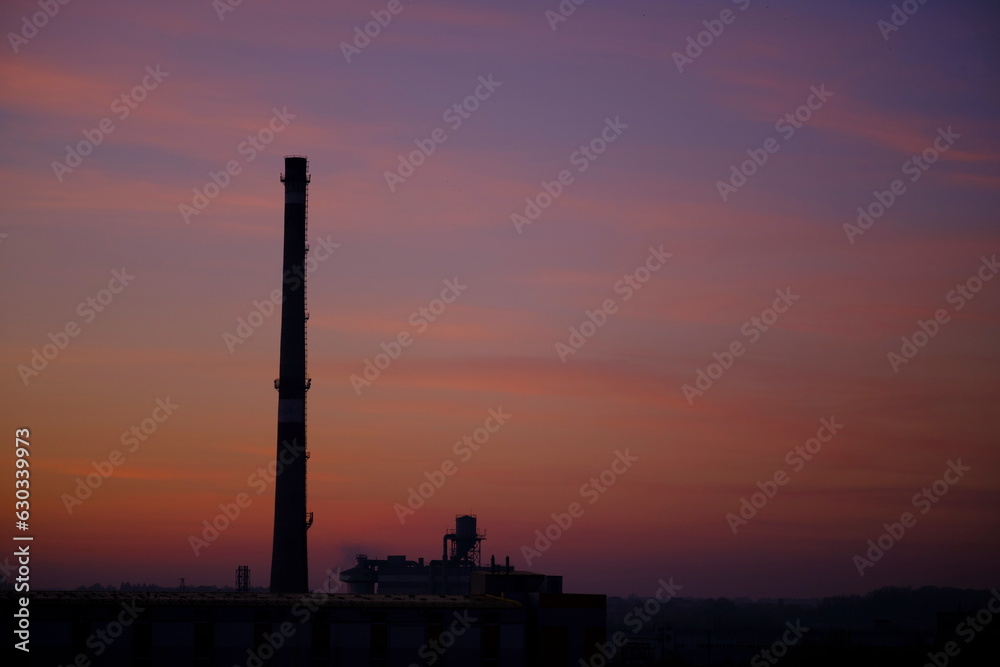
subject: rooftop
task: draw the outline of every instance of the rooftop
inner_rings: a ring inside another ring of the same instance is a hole
[[[84,605],[117,604],[134,601],[141,605],[162,606],[183,606],[187,605],[224,606],[290,607],[304,601],[323,608],[369,607],[374,608],[427,607],[440,608],[519,608],[521,604],[512,600],[486,595],[378,594],[327,594],[320,591],[307,594],[284,594],[220,592],[216,593],[192,592],[81,591],[33,591],[30,596],[32,604]],[[12,599],[20,595],[10,591],[1,591],[0,600]]]

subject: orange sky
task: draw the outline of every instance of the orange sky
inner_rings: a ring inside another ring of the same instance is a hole
[[[996,7],[979,2],[929,3],[886,40],[876,26],[892,9],[865,3],[741,3],[587,3],[552,31],[544,13],[559,3],[512,2],[485,9],[442,0],[409,4],[348,64],[341,47],[382,3],[244,3],[220,20],[208,1],[152,8],[124,2],[64,5],[34,37],[0,55],[2,216],[0,239],[3,427],[31,429],[33,584],[42,587],[138,582],[232,585],[236,565],[250,564],[254,585],[267,585],[274,486],[255,481],[275,452],[278,316],[266,317],[243,343],[227,346],[225,337],[280,285],[283,155],[310,158],[309,233],[313,251],[339,243],[309,276],[309,479],[311,584],[321,585],[325,570],[351,567],[355,553],[433,558],[456,513],[474,512],[489,536],[482,551],[528,569],[523,549],[575,501],[584,512],[529,568],[565,576],[567,591],[652,594],[660,578],[674,577],[686,595],[817,596],[895,585],[995,586],[999,464],[996,426],[1000,281],[986,281],[971,299],[951,291],[996,270],[999,166]],[[728,6],[737,18],[681,73],[671,55]],[[895,546],[860,576],[854,558],[907,510],[917,519]],[[724,202],[717,184],[771,136],[781,148]],[[243,492],[253,500],[218,538],[195,554],[188,539]],[[779,470],[789,479],[735,535],[725,518]],[[457,469],[404,524],[393,508],[449,459]],[[853,244],[843,230],[898,178],[907,189]],[[403,331],[415,342],[358,393],[350,379]],[[912,360],[894,369],[887,357],[941,308],[948,317]],[[448,137],[392,192],[384,176],[440,127]],[[609,298],[616,303],[605,324],[563,363],[556,348]],[[511,220],[564,170],[574,179],[520,234]],[[948,126],[960,137],[914,182],[903,167]],[[971,468],[923,515],[912,499],[958,460]],[[683,389],[735,342],[746,349],[702,394],[688,401]],[[822,83],[834,93],[786,140],[775,127]],[[512,417],[465,461],[452,447],[500,408]],[[117,449],[124,457],[91,496],[67,510],[66,496]],[[240,172],[188,223],[181,211],[231,160]],[[178,406],[133,452],[119,440],[167,398]],[[784,457],[816,435],[823,418],[844,426],[798,471]],[[410,318],[456,279],[469,287],[424,329]],[[453,130],[445,114],[491,75],[500,85]],[[579,150],[616,118],[628,127],[580,172]],[[638,458],[602,495],[581,489],[625,451]],[[80,329],[37,376],[19,369],[70,325]],[[75,168],[54,168],[107,117],[114,127]],[[670,255],[637,290],[620,286],[659,247]],[[122,270],[135,277],[98,312],[87,304]],[[774,304],[779,289],[799,297],[764,330],[751,322]],[[0,26],[17,33],[36,6],[5,3]],[[277,110],[288,122],[258,151],[242,143],[269,125]],[[147,81],[133,109],[120,99]]]

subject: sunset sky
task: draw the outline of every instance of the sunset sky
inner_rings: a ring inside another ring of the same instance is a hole
[[[894,31],[892,2],[590,0],[563,17],[557,0],[366,2],[70,2],[46,18],[35,1],[16,0],[0,8],[0,94],[2,423],[7,434],[30,427],[34,586],[48,588],[133,582],[233,585],[236,565],[250,565],[253,585],[268,585],[274,489],[258,473],[275,456],[279,322],[269,298],[280,286],[284,155],[308,155],[310,256],[308,433],[311,585],[363,554],[437,558],[456,513],[475,513],[487,535],[482,552],[526,569],[564,576],[566,592],[653,595],[664,577],[692,596],[794,597],[862,593],[885,585],[986,587],[998,585],[1000,298],[1000,133],[1000,7],[988,0],[925,3]],[[252,502],[197,555],[189,540],[242,492]],[[907,511],[915,521],[880,560],[860,569],[856,559]],[[403,522],[396,507],[449,460],[453,474]],[[529,564],[525,549],[576,501],[583,513]],[[352,380],[403,332],[413,339],[368,385]],[[454,444],[486,423],[491,409],[511,415],[477,450]],[[97,464],[111,473],[82,503],[66,501]],[[733,519],[761,486],[777,491],[743,525]],[[793,452],[819,433],[827,442],[808,461]],[[6,454],[2,478],[13,481],[14,456]],[[463,286],[437,306],[447,281]]]

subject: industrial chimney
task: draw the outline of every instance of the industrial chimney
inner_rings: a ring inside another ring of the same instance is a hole
[[[306,512],[306,392],[310,383],[306,373],[306,219],[308,174],[307,157],[285,156],[285,173],[280,177],[285,187],[282,297],[279,377],[274,383],[278,392],[277,467],[270,589],[272,593],[308,593],[307,530],[312,522],[312,514]]]

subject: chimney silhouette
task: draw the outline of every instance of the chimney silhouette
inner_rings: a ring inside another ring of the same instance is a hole
[[[309,455],[306,449],[306,395],[310,382],[306,373],[306,230],[307,187],[309,182],[307,158],[300,156],[285,156],[285,172],[281,178],[285,188],[282,293],[279,378],[274,383],[278,391],[277,464],[270,593],[308,593],[307,531],[312,522],[312,514],[306,512],[306,461]]]

